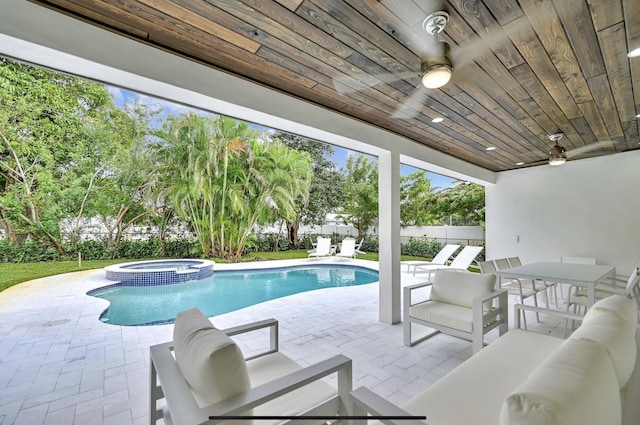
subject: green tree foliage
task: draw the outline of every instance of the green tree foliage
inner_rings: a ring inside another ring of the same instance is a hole
[[[169,254],[167,248],[169,242],[168,235],[171,228],[179,228],[182,222],[181,222],[172,205],[165,203],[165,198],[159,193],[155,192],[155,186],[150,188],[151,192],[151,196],[160,203],[152,210],[147,218],[149,225],[157,229],[156,238],[158,241],[158,247],[154,255],[161,257],[165,257]]]
[[[311,181],[307,203],[302,196],[295,203],[296,214],[293,220],[286,222],[288,236],[291,243],[294,247],[298,247],[299,242],[298,231],[301,224],[323,225],[328,213],[335,211],[341,206],[343,195],[345,178],[337,169],[335,164],[330,159],[334,151],[332,145],[285,132],[277,132],[272,137],[280,140],[291,149],[307,152],[312,159],[313,175]]]
[[[378,169],[377,164],[371,161],[365,156],[360,154],[356,154],[349,157],[346,164],[346,174],[344,190],[344,198],[343,207],[340,216],[344,222],[352,224],[358,230],[358,238],[362,238],[378,217]]]
[[[475,183],[467,182],[461,182],[451,187],[438,192],[435,198],[435,202],[431,204],[430,210],[439,217],[441,221],[445,224],[452,220],[456,224],[479,225],[484,225],[485,217],[485,191],[483,186]]]
[[[294,205],[299,196],[305,201],[311,177],[311,160],[307,154],[288,149],[280,142],[262,140],[258,132],[250,128],[248,124],[224,117],[208,118],[193,114],[182,117],[170,118],[162,131],[157,134],[163,141],[155,145],[155,158],[159,165],[156,174],[156,193],[169,200],[180,217],[186,221],[198,239],[204,255],[234,258],[241,256],[255,225],[272,222],[276,215],[292,220],[296,213]]]
[[[153,114],[149,113],[146,108],[134,107],[127,107],[124,114],[117,117],[118,121],[117,126],[121,129],[120,137],[127,142],[121,142],[121,149],[114,150],[109,158],[104,158],[101,168],[101,173],[96,185],[95,196],[91,197],[90,212],[100,217],[108,232],[107,240],[109,249],[114,258],[119,251],[124,232],[129,228],[155,212],[156,207],[150,198],[153,183],[149,177],[153,166],[146,149],[147,137],[150,131],[148,123]]]
[[[104,159],[113,157],[115,152],[126,147],[129,140],[123,136],[122,120],[124,113],[115,107],[109,94],[103,85],[79,78],[25,65],[0,57],[0,225],[13,243],[19,243],[29,237],[43,241],[60,253],[64,250],[61,241],[60,223],[63,219],[82,217],[102,172]]]
[[[378,217],[378,165],[362,154],[349,157],[345,171],[338,171],[330,160],[333,150],[330,145],[281,132],[271,136],[257,132],[247,124],[223,117],[207,118],[194,114],[164,119],[162,130],[151,133],[150,127],[155,115],[145,107],[133,104],[119,110],[104,85],[0,58],[0,225],[13,247],[28,240],[44,244],[49,259],[73,251],[79,242],[81,218],[100,216],[109,231],[106,250],[115,256],[124,250],[123,233],[133,225],[148,224],[158,227],[158,253],[162,255],[168,248],[165,236],[169,227],[184,221],[195,235],[204,255],[236,258],[255,241],[254,226],[283,222],[287,224],[290,241],[298,243],[297,231],[301,224],[321,224],[329,211],[339,211],[344,221],[355,225],[361,238]],[[480,185],[463,184],[438,192],[433,190],[425,172],[416,172],[402,178],[402,221],[404,225],[424,225],[448,221],[448,217],[475,223],[484,223],[484,190]],[[69,240],[65,240],[60,227],[61,222],[76,223]]]
[[[247,230],[247,236],[251,234],[254,224],[263,224],[273,223],[273,219],[282,217],[287,221],[292,222],[298,215],[298,201],[303,205],[308,203],[309,189],[312,176],[312,161],[307,153],[288,148],[278,140],[273,140],[268,143],[260,142],[254,142],[253,147],[254,158],[252,166],[265,183],[257,183],[256,197],[250,198],[258,202],[253,206],[255,216]],[[266,214],[267,210],[271,214]]]
[[[401,222],[403,226],[427,226],[436,224],[438,218],[430,207],[435,201],[435,192],[431,185],[431,181],[427,176],[427,172],[423,170],[416,170],[405,176],[401,176],[400,186],[401,196]]]

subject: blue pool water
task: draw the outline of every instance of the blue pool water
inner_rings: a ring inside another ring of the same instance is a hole
[[[215,271],[212,277],[178,284],[150,286],[126,286],[117,284],[91,291],[87,294],[110,301],[110,305],[100,318],[103,322],[119,325],[142,325],[172,323],[179,312],[196,306],[210,317],[239,309],[266,301],[302,292],[324,288],[359,285],[375,282],[379,280],[377,271],[355,266],[337,265],[315,265],[243,271]]]

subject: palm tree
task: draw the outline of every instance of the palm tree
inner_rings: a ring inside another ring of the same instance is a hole
[[[227,256],[229,252],[225,240],[225,231],[228,226],[228,215],[236,213],[244,207],[237,199],[238,187],[243,184],[245,177],[242,168],[239,164],[251,140],[260,134],[245,124],[226,117],[209,118],[194,114],[190,114],[179,118],[170,118],[163,131],[157,134],[162,139],[155,147],[158,164],[157,177],[163,181],[158,187],[173,205],[177,213],[187,222],[196,236],[205,256]]]
[[[236,255],[240,255],[255,225],[274,221],[275,217],[290,220],[294,219],[297,213],[296,202],[307,202],[312,175],[312,160],[307,153],[287,148],[280,140],[272,140],[268,142],[257,140],[252,145],[253,157],[250,166],[246,189],[251,207],[246,222],[246,226],[236,248]]]
[[[156,176],[162,183],[157,184],[159,192],[172,203],[177,213],[188,223],[198,239],[205,256],[237,257],[241,255],[255,225],[267,221],[274,211],[283,216],[290,216],[294,200],[301,195],[307,196],[311,172],[311,161],[306,155],[286,148],[280,144],[258,139],[260,134],[246,123],[223,117],[213,119],[192,114],[180,119],[170,119],[163,131],[157,134],[162,140],[154,146],[158,165]]]

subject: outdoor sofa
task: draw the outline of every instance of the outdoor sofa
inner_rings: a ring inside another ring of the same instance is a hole
[[[396,416],[410,415],[425,416],[427,425],[460,425],[464,424],[485,425],[527,424],[582,425],[640,425],[640,376],[638,316],[636,301],[625,296],[615,295],[595,303],[584,317],[564,312],[557,312],[562,317],[583,319],[581,326],[566,340],[543,334],[519,329],[519,311],[515,314],[517,329],[512,329],[405,404],[400,408],[364,387],[352,392],[353,415],[373,415]],[[425,421],[385,421],[401,425],[425,424]],[[544,309],[518,304],[516,309],[550,312]]]

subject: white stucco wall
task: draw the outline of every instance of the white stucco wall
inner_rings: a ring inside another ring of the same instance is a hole
[[[595,257],[599,263],[615,265],[618,273],[627,274],[640,263],[640,151],[633,151],[609,156],[568,162],[559,168],[547,166],[497,173],[496,184],[486,187],[486,225],[487,259],[518,255],[525,263],[540,260],[558,261],[561,256],[576,256]],[[519,242],[514,242],[514,236],[518,236]]]

